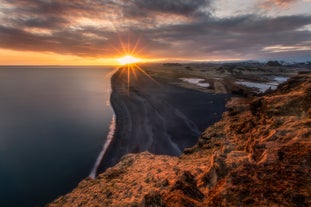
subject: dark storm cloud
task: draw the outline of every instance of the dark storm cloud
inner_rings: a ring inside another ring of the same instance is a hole
[[[4,8],[0,9],[5,14],[4,19],[10,23],[16,26],[24,26],[43,27],[47,27],[53,29],[57,27],[66,26],[66,24],[70,24],[70,18],[81,17],[92,17],[96,16],[99,12],[103,12],[108,9],[108,6],[99,1],[77,0],[73,1],[65,0],[18,0],[14,1],[4,0]]]
[[[137,8],[144,10],[160,12],[173,13],[184,15],[194,14],[195,13],[199,11],[202,7],[209,6],[210,2],[209,0],[156,0],[158,1],[150,0],[133,0],[133,4],[137,6]]]
[[[167,42],[167,47],[171,47],[173,49],[178,48],[180,53],[178,53],[185,57],[191,52],[192,55],[203,58],[205,56],[217,56],[226,55],[226,57],[247,58],[252,58],[257,54],[263,55],[260,51],[264,48],[273,45],[277,45],[294,46],[304,44],[310,44],[311,31],[305,30],[297,31],[303,26],[311,23],[311,17],[301,16],[293,16],[273,18],[266,18],[249,15],[225,19],[209,19],[199,22],[190,24],[169,26],[149,33],[154,39],[160,39],[161,42]]]
[[[305,45],[310,45],[311,38],[311,32],[303,27],[311,24],[311,16],[290,16],[268,17],[256,15],[246,15],[227,18],[217,18],[212,16],[213,4],[212,0],[159,0],[155,1],[147,0],[134,0],[130,1],[122,0],[78,0],[74,1],[64,0],[18,0],[14,1],[5,0],[0,9],[0,47],[18,50],[41,51],[50,51],[63,54],[72,54],[82,56],[104,57],[115,53],[113,48],[120,47],[120,39],[135,41],[140,39],[140,46],[144,49],[142,53],[162,57],[197,58],[212,58],[216,57],[237,58],[252,58],[269,56],[271,51],[264,48],[277,45],[301,47]],[[268,2],[292,2],[278,0]],[[311,54],[310,50],[305,53]]]

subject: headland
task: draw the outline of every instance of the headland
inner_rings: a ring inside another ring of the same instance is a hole
[[[221,94],[207,93],[170,84],[170,81],[155,79],[139,70],[128,73],[127,67],[122,67],[112,76],[111,83],[112,87],[111,102],[116,115],[116,129],[114,138],[98,169],[99,173],[116,164],[125,155],[129,153],[137,153],[147,151],[154,154],[178,156],[182,153],[185,148],[193,146],[197,142],[198,137],[205,128],[220,120],[222,114],[225,110],[225,105],[231,94]]]
[[[310,173],[311,165],[311,76],[310,72],[300,72],[299,74],[278,86],[276,90],[269,90],[264,94],[258,93],[257,88],[242,86],[247,92],[239,90],[243,96],[231,98],[227,105],[228,111],[222,114],[222,119],[205,130],[200,135],[198,140],[194,146],[186,149],[181,156],[157,155],[148,152],[128,154],[122,157],[119,163],[103,172],[95,179],[85,179],[70,193],[56,200],[48,206],[158,206],[162,207],[195,206],[201,207],[206,206],[309,206],[311,202],[310,198],[311,190],[310,186],[311,180]],[[216,84],[227,91],[240,86],[230,81],[230,77],[221,77]],[[191,83],[183,83],[190,87],[198,87]],[[140,113],[145,108],[139,108],[135,113]],[[201,90],[218,90],[213,87]],[[132,108],[137,105],[135,101],[128,99],[133,102]],[[157,70],[149,70],[150,75]],[[233,84],[230,88],[225,83]],[[158,124],[159,119],[151,124]],[[164,79],[170,77],[161,75]],[[181,139],[186,139],[187,134]],[[152,77],[160,75],[156,73]],[[129,92],[125,90],[125,94]]]

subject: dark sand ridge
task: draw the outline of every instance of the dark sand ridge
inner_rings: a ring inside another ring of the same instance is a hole
[[[130,153],[136,153],[144,151],[148,151],[155,154],[164,154],[177,156],[181,154],[184,148],[192,146],[196,143],[199,135],[206,127],[220,120],[222,112],[225,112],[225,103],[231,95],[225,94],[217,94],[205,93],[172,85],[165,81],[161,80],[154,81],[138,70],[136,71],[136,75],[130,73],[130,86],[128,86],[128,76],[127,67],[119,69],[113,76],[111,81],[112,87],[111,102],[116,114],[116,130],[113,141],[104,156],[98,169],[99,173],[114,165],[120,160],[123,155]]]

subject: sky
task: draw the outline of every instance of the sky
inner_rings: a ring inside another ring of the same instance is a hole
[[[13,0],[0,0],[0,65],[95,65],[116,64],[116,58],[123,56],[126,52],[134,54],[147,60],[170,61],[206,61],[257,60],[280,59],[294,61],[311,60],[311,0],[149,0]]]

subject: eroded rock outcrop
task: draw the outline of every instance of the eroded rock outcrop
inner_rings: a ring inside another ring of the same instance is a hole
[[[160,156],[151,154],[147,152],[127,155],[115,166],[110,168],[93,180],[89,179],[84,180],[70,193],[56,200],[48,206],[155,206],[163,207],[182,206],[311,206],[311,177],[310,173],[311,149],[311,74],[301,74],[280,85],[277,90],[261,97],[249,99],[232,99],[228,104],[228,111],[224,113],[222,120],[205,130],[198,142],[194,147],[187,149],[181,157]]]

